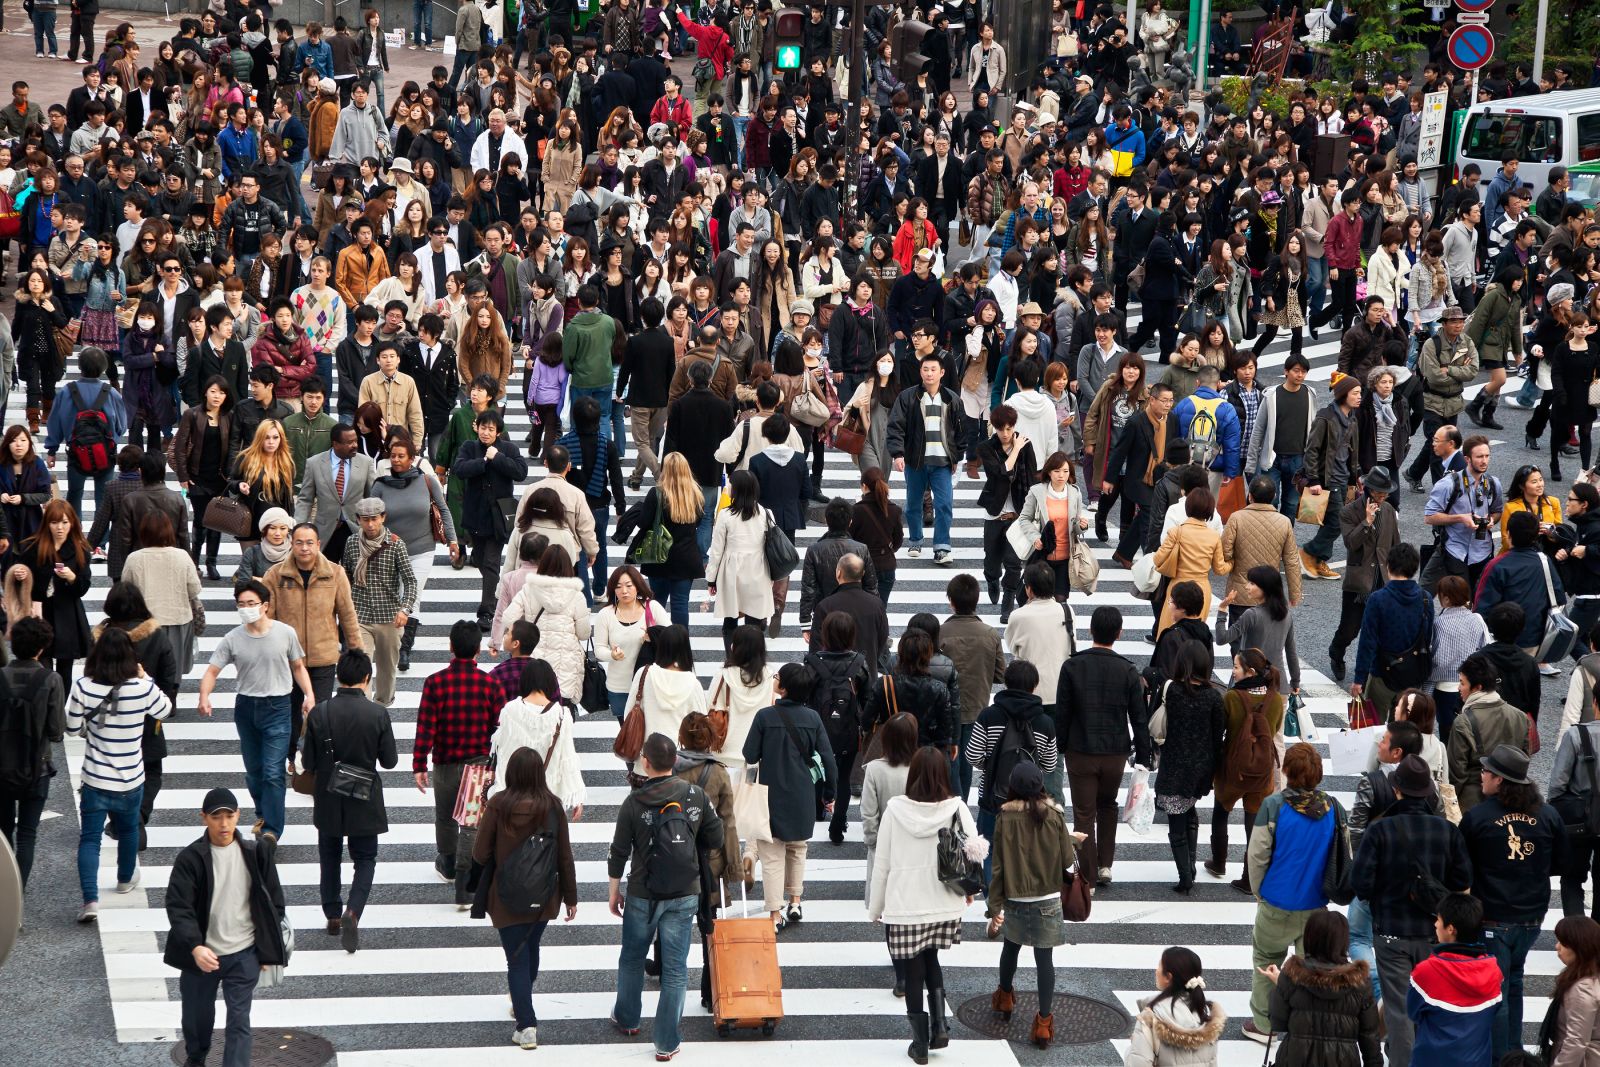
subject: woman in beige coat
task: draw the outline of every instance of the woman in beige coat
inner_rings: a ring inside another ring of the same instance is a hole
[[[765,535],[772,516],[759,503],[759,482],[749,471],[736,471],[729,480],[730,505],[716,516],[706,571],[708,590],[715,598],[717,612],[722,619],[725,642],[742,618],[763,628],[775,609],[772,585],[765,558]]]
[[[1214,511],[1214,498],[1207,487],[1192,488],[1185,496],[1186,520],[1166,535],[1153,557],[1157,571],[1173,582],[1192,581],[1199,585],[1206,597],[1200,618],[1209,617],[1212,595],[1210,580],[1211,574],[1226,575],[1232,572],[1232,563],[1225,558],[1222,549],[1222,537],[1210,524]],[[1169,599],[1161,614],[1157,635],[1173,623],[1172,605]]]
[[[555,136],[547,143],[542,172],[545,191],[545,209],[558,210],[564,214],[576,191],[583,164],[584,154],[577,120],[571,109],[563,109],[557,121]]]
[[[1555,927],[1557,955],[1564,966],[1557,980],[1545,1026],[1540,1029],[1541,1051],[1550,1067],[1600,1067],[1600,924],[1582,915],[1563,918]]]

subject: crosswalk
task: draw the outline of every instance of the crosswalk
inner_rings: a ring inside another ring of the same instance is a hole
[[[483,1067],[526,1062],[512,1044],[501,949],[489,924],[457,911],[433,870],[432,796],[418,792],[408,772],[422,681],[448,661],[448,625],[474,613],[480,588],[476,571],[452,571],[441,555],[425,595],[424,624],[391,711],[402,756],[385,781],[391,830],[381,840],[374,893],[362,921],[362,950],[350,956],[323,932],[310,798],[291,793],[278,862],[299,944],[284,986],[256,994],[256,1030],[308,1028],[333,1043],[340,1067]],[[748,1063],[751,1055],[884,1065],[903,1062],[906,1033],[903,1002],[893,997],[882,929],[867,921],[861,895],[865,856],[855,813],[843,845],[833,847],[819,824],[807,863],[805,920],[780,937],[785,1016],[774,1038],[753,1049],[717,1038],[693,991],[699,982],[700,946],[691,949],[683,1059],[698,1064]],[[194,684],[234,615],[227,584],[208,584],[203,596],[211,622],[166,733],[169,747],[138,892],[102,895],[98,926],[118,1042],[172,1042],[180,1023],[176,975],[160,961],[166,928],[163,892],[177,852],[199,835],[199,799],[209,787],[225,786],[247,796],[231,717],[234,681],[226,675],[214,696],[215,719],[198,719]],[[1117,1003],[1132,1015],[1138,998],[1149,995],[1154,965],[1167,944],[1191,944],[1206,962],[1208,986],[1231,1016],[1222,1063],[1260,1062],[1260,1049],[1239,1036],[1252,972],[1249,944],[1255,905],[1227,885],[1203,874],[1191,898],[1170,893],[1175,876],[1161,823],[1144,837],[1120,828],[1115,883],[1096,897],[1092,922],[1069,930],[1070,945],[1057,952],[1058,989]],[[621,924],[607,913],[605,857],[617,808],[626,792],[622,766],[610,753],[615,721],[605,712],[580,719],[573,734],[590,797],[582,820],[571,827],[581,898],[575,922],[552,924],[545,937],[535,1001],[545,1053],[571,1054],[593,1064],[636,1062],[648,1054],[648,1037],[622,1039],[609,1026]],[[955,486],[954,566],[936,567],[929,556],[901,560],[888,613],[896,635],[919,610],[947,616],[944,587],[956,572],[981,576],[980,483],[960,478]],[[1141,664],[1150,654],[1151,605],[1131,595],[1130,575],[1110,562],[1110,546],[1094,546],[1103,566],[1097,594],[1073,596],[1080,646],[1087,646],[1089,612],[1104,603],[1123,610],[1126,631],[1116,650]],[[1047,1053],[983,1038],[956,1022],[951,1052],[975,1067],[1119,1063],[1127,1042],[1057,1046]],[[984,940],[981,901],[967,911],[964,943],[942,955],[952,1006],[991,991],[1001,943]],[[689,624],[699,675],[708,680],[722,662],[721,621],[697,592]],[[1327,677],[1306,667],[1301,674],[1317,736],[1338,728],[1344,713],[1343,696]],[[784,633],[767,645],[774,661],[798,659],[806,649],[794,623],[799,581],[791,585]],[[847,455],[828,454],[823,492],[855,499],[859,478]],[[1560,968],[1551,945],[1543,943],[1529,959],[1530,991]],[[1308,583],[1308,612],[1337,612],[1336,583]],[[1336,336],[1305,347],[1324,381],[1337,350]],[[1239,873],[1243,828],[1234,816],[1229,877]],[[526,413],[514,401],[507,430],[519,442],[528,429]],[[1341,773],[1326,785],[1349,804],[1355,779]],[[94,620],[107,589],[102,572],[86,603]],[[113,849],[102,851],[101,887],[115,884]],[[226,540],[218,567],[229,575],[240,549]],[[74,778],[81,762],[82,742],[71,740],[67,750]],[[644,1014],[648,1028],[657,985],[647,981]],[[797,537],[802,552],[821,530],[816,523]],[[1280,364],[1288,346],[1280,342],[1262,366]],[[998,608],[983,602],[979,612],[998,627]],[[1533,998],[1524,1016],[1542,1019],[1543,1005]],[[1211,816],[1209,797],[1200,804],[1203,823]],[[1032,963],[1024,952],[1022,989]]]

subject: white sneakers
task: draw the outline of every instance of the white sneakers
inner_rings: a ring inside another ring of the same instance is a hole
[[[536,1025],[514,1031],[513,1042],[519,1045],[524,1050],[534,1050],[538,1048],[537,1031]]]

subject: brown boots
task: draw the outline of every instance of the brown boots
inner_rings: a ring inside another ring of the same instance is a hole
[[[1053,1015],[1042,1015],[1036,1014],[1032,1027],[1031,1039],[1036,1047],[1040,1049],[1047,1049],[1053,1039]]]
[[[991,1004],[992,1010],[999,1014],[1004,1021],[1009,1021],[1015,1008],[1015,992],[997,988],[991,996]]]

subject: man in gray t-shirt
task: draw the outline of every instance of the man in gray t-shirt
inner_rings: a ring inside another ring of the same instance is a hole
[[[212,714],[211,696],[223,669],[232,663],[239,677],[233,715],[245,769],[246,784],[256,808],[255,834],[280,837],[284,828],[286,770],[293,731],[289,691],[296,684],[305,695],[303,710],[308,715],[314,702],[303,651],[294,628],[268,618],[269,589],[253,579],[236,590],[236,604],[241,624],[225,634],[200,682],[198,711],[207,718]]]

